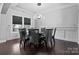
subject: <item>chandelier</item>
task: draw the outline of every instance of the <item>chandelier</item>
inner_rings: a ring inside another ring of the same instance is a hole
[[[35,14],[33,17],[33,19],[41,19],[42,17],[42,15],[40,14]]]

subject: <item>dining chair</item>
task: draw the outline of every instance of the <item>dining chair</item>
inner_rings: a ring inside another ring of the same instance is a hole
[[[29,40],[30,46],[37,47],[38,47],[39,41],[38,43],[39,37],[39,29],[29,29],[29,36],[30,42]]]
[[[29,39],[28,40],[27,35],[26,28],[21,28],[23,29],[19,29],[20,39],[20,46],[21,48],[21,44],[24,49],[26,44],[26,43]]]
[[[44,46],[45,44],[46,48],[50,45],[48,44],[50,44],[52,48],[52,35],[53,29],[45,29],[44,34],[43,32],[44,35],[40,38],[41,42],[42,45]],[[43,42],[43,43],[42,44],[42,42]],[[44,45],[43,45],[43,44],[44,44]]]
[[[49,47],[51,45],[52,48],[52,35],[53,29],[46,29],[46,38],[45,38],[47,43],[47,47]]]
[[[44,27],[45,28],[41,28],[41,32],[39,33],[40,37],[39,42],[39,46],[42,47],[45,45],[46,41],[45,40],[45,36],[46,28]]]

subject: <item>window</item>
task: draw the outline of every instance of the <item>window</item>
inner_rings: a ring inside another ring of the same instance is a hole
[[[31,24],[31,18],[24,17],[24,18],[23,20],[21,16],[17,16],[13,15],[12,18],[12,32],[18,32],[18,29],[24,27],[26,28],[27,27],[28,29]]]
[[[18,16],[13,16],[12,18],[13,22],[12,20],[13,24],[12,22],[13,29],[13,32],[17,32],[19,28],[22,28],[22,17]]]
[[[31,25],[31,19],[29,18],[24,18],[24,25]]]

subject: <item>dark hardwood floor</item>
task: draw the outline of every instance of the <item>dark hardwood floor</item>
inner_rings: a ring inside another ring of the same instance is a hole
[[[0,55],[79,55],[79,53],[78,44],[76,43],[67,41],[59,40],[56,39],[56,46],[51,49],[49,48],[50,49],[42,48],[36,48],[38,49],[32,48],[30,49],[26,47],[25,49],[21,48],[20,49],[19,43],[19,39],[15,39],[13,40],[8,41],[5,43],[0,43]]]

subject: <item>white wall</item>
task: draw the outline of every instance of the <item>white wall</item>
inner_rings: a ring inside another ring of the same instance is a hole
[[[40,24],[41,27],[44,26],[48,28],[49,27],[57,27],[56,38],[69,41],[77,42],[78,40],[78,36],[77,31],[78,33],[77,28],[78,20],[78,16],[77,12],[78,14],[77,7],[75,4],[74,6],[72,6],[60,9],[52,10],[49,12],[43,14],[41,15],[46,16],[44,17],[46,18],[41,20],[42,24],[43,25]]]
[[[7,31],[6,26],[7,28],[6,21],[6,15],[4,14],[0,14],[0,42],[5,42],[7,37]]]
[[[78,45],[79,43],[79,3],[78,5]]]
[[[1,14],[1,12],[3,4],[1,2],[0,5],[0,43],[3,42],[7,41],[5,40],[6,36],[5,32],[6,34],[5,30],[6,32],[6,26],[5,28],[6,24],[6,20],[4,19],[6,19],[6,15],[5,14]],[[5,21],[4,22],[4,20],[5,20]]]
[[[21,16],[24,18],[24,17],[31,18],[31,26],[35,26],[33,24],[34,21],[32,19],[32,15],[28,13],[24,13],[20,11],[9,9],[8,13],[7,14],[7,29],[8,35],[7,33],[8,36],[7,37],[8,39],[12,39],[19,38],[19,32],[17,33],[13,33],[12,30],[12,15]],[[26,28],[28,27],[27,25]],[[28,10],[28,12],[29,12],[29,11]],[[22,20],[23,20],[23,19],[22,18]]]
[[[41,21],[45,23],[42,24],[46,26],[50,27],[48,26],[53,27],[72,27],[77,26],[77,22],[76,24],[77,20],[76,21],[77,18],[77,6],[73,6],[64,8],[60,9],[57,9],[53,11],[52,9],[50,12],[42,14],[45,16],[45,20],[43,20]]]
[[[21,16],[24,18],[24,17],[28,17],[31,18],[31,26],[34,26],[33,22],[34,22],[32,19],[32,14],[29,13],[29,11],[25,12],[25,13],[21,11],[17,11],[15,8],[15,10],[11,9],[9,9],[7,13],[8,14],[0,14],[0,42],[5,42],[3,41],[14,39],[19,38],[19,33],[13,33],[12,30],[12,15]],[[28,27],[27,25],[26,27]]]
[[[44,19],[40,19],[39,23],[40,21],[39,26],[42,27],[42,26],[45,27],[43,26],[48,27],[57,27],[56,38],[69,41],[77,42],[78,40],[78,33],[76,32],[79,32],[79,29],[77,29],[78,21],[78,16],[77,12],[78,14],[77,7],[75,6],[71,7],[67,7],[63,9],[57,9],[53,11],[52,9],[50,12],[45,13],[41,14],[45,17]],[[12,22],[11,24],[12,20],[12,15],[15,15],[24,17],[28,17],[32,18],[33,14],[29,13],[29,11],[24,12],[17,10],[9,9],[9,10],[6,15],[2,14],[0,16],[0,32],[1,30],[0,35],[0,41],[5,40],[3,41],[12,39],[17,38],[19,37],[18,33],[12,33],[11,27],[12,29]],[[32,25],[30,25],[34,27],[35,25],[34,24],[34,20],[32,19],[31,23],[32,21]]]

